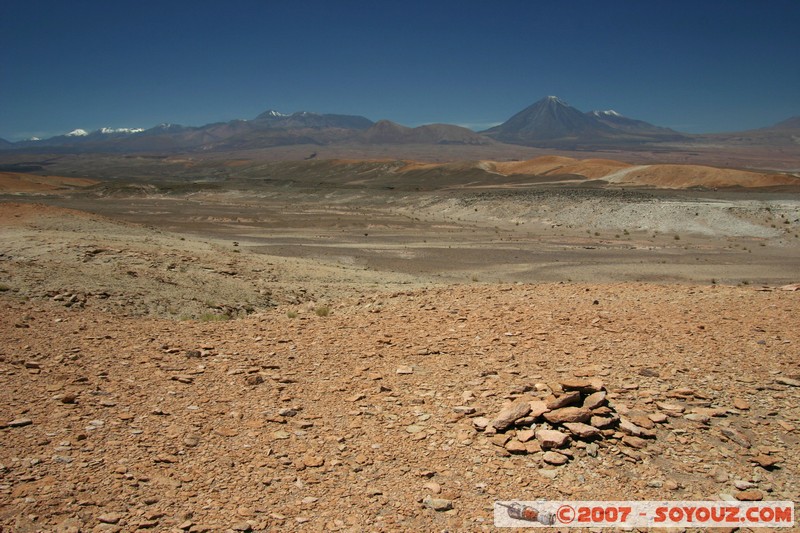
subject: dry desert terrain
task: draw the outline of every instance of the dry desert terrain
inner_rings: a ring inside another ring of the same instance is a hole
[[[678,179],[680,171],[663,165],[565,159],[457,164],[399,163],[322,162],[306,164],[303,181],[275,163],[229,162],[213,171],[241,170],[242,178],[162,183],[150,177],[151,162],[141,162],[139,180],[113,181],[114,161],[85,176],[49,170],[47,176],[0,174],[0,531],[491,531],[494,500],[800,500],[800,237],[800,204],[790,177],[761,172],[760,188],[742,189],[751,176],[706,169],[685,174],[707,180],[701,188]]]

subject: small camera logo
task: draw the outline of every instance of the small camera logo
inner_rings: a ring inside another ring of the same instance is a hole
[[[508,516],[513,519],[531,522],[537,522],[543,525],[549,526],[555,524],[556,517],[553,513],[542,511],[540,511],[533,507],[514,502],[510,504],[506,504],[498,502],[498,505],[505,508]]]

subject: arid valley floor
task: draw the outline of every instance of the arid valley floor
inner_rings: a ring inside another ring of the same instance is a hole
[[[771,187],[741,188],[751,175],[694,169],[705,183],[682,183],[686,169],[547,158],[525,166],[482,163],[458,166],[390,162],[148,161],[109,157],[91,164],[64,158],[41,173],[0,172],[0,531],[491,531],[494,500],[800,500],[800,194],[791,177],[759,174]],[[526,412],[503,423],[509,404]],[[569,438],[557,444],[546,437],[553,428]],[[580,428],[556,416],[578,412]]]

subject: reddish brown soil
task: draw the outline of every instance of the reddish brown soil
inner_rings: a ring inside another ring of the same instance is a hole
[[[800,292],[751,288],[624,284],[457,285],[389,293],[365,288],[328,305],[286,305],[239,320],[211,321],[135,318],[47,299],[26,300],[8,289],[0,297],[0,527],[5,531],[132,531],[143,528],[162,531],[291,530],[477,530],[490,527],[492,502],[498,499],[713,499],[738,495],[735,484],[753,486],[765,499],[797,500],[799,400]],[[565,466],[546,465],[543,452],[514,455],[474,428],[473,417],[495,415],[506,401],[523,396],[545,399],[561,392],[559,382],[579,375],[601,379],[612,408],[622,416],[668,414],[644,445],[614,430],[600,444],[595,458],[578,442]],[[453,510],[438,512],[423,503],[430,496],[450,501]]]
[[[86,187],[97,183],[96,180],[58,176],[41,176],[32,174],[8,172],[0,172],[0,193],[17,193],[22,192],[27,193],[60,191]]]
[[[797,480],[800,475],[800,291],[773,287],[634,283],[445,283],[441,278],[392,272],[408,258],[399,256],[380,271],[315,257],[283,257],[250,251],[248,243],[166,231],[66,209],[26,204],[0,205],[0,530],[22,533],[44,531],[466,531],[491,529],[494,500],[573,499],[709,500],[757,497],[767,500],[800,500]],[[439,241],[448,254],[434,268],[462,261],[469,248],[450,250],[444,230],[482,231],[479,218],[462,228],[458,220],[401,222],[374,207],[322,203],[265,211],[264,204],[252,203],[244,228],[237,228],[247,200],[225,194],[202,205],[203,218],[190,223],[194,230],[257,232],[263,216],[266,239],[355,257],[367,249],[422,254],[428,242],[412,249],[387,246],[405,230]],[[605,409],[620,419],[593,443],[578,438],[550,457],[524,435],[549,426],[541,420],[518,420],[500,437],[481,432],[481,417],[492,419],[511,401],[558,401],[565,395],[562,383],[576,377],[598,379],[607,393]],[[174,198],[150,203],[126,199],[102,204],[111,212],[136,214],[153,223],[172,224]],[[779,233],[776,261],[757,268],[794,265],[789,234]],[[478,234],[479,256],[495,256],[509,243]],[[372,225],[368,244],[360,227],[355,241],[348,217]],[[634,420],[649,438],[631,438],[621,421]],[[557,199],[552,216],[585,200]],[[686,237],[669,249],[671,256],[685,255]],[[716,237],[697,237],[694,246],[713,246]],[[752,261],[753,254],[728,254],[726,260]],[[458,218],[478,211],[465,205]],[[553,455],[566,464],[552,466]]]

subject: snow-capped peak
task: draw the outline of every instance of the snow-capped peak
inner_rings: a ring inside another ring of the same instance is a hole
[[[603,111],[593,111],[592,114],[599,117],[604,116],[623,117],[624,116],[614,110],[605,110]]]
[[[139,133],[145,130],[142,128],[108,128],[104,127],[98,131],[103,134],[124,133]]]
[[[274,117],[284,117],[288,116],[288,115],[281,113],[275,110],[269,110],[265,113],[267,116]]]
[[[88,132],[85,130],[78,128],[66,134],[67,137],[80,137],[87,136]]]
[[[30,137],[30,138],[26,140],[30,141],[39,141],[42,139],[38,137],[33,136],[35,137]]]

